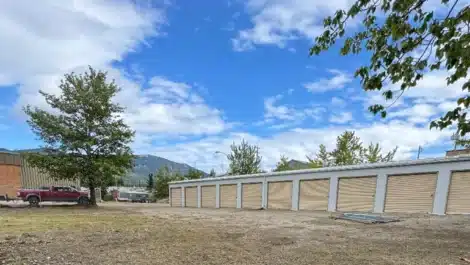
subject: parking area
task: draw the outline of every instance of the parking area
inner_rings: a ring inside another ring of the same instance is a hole
[[[68,264],[276,264],[460,264],[459,257],[470,255],[470,218],[466,216],[438,216],[416,215],[402,216],[403,222],[371,225],[331,219],[329,214],[324,212],[260,211],[256,210],[171,208],[166,205],[152,204],[106,203],[94,210],[72,206],[14,209],[0,209],[0,264]]]

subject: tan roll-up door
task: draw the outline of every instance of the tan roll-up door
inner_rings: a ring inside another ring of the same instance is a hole
[[[299,210],[328,210],[329,183],[329,179],[321,179],[319,180],[304,180],[300,181],[299,200]]]
[[[197,187],[186,187],[185,190],[185,207],[197,207],[198,205]]]
[[[455,172],[452,174],[448,196],[447,207],[446,213],[453,214],[466,214],[470,213],[470,171],[463,172]]]
[[[223,208],[236,208],[237,204],[237,186],[236,184],[234,185],[220,185],[220,207]]]
[[[181,188],[171,188],[171,207],[181,207]]]
[[[215,208],[216,206],[216,186],[202,186],[201,189],[201,207],[206,208]]]
[[[292,181],[284,181],[282,182],[268,182],[268,200],[267,207],[270,209],[292,209]]]
[[[261,183],[257,183],[253,184],[243,184],[242,187],[242,208],[246,208],[257,209],[261,208],[262,200],[262,187]]]
[[[436,184],[436,174],[432,173],[425,174],[401,175],[388,176],[385,206],[385,212],[420,212],[425,213],[432,212],[433,200]]]
[[[372,212],[374,207],[375,196],[376,188],[376,177],[353,177],[349,178],[339,178],[338,198],[337,205],[337,211],[351,211]]]

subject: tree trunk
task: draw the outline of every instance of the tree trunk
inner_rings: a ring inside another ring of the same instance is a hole
[[[89,187],[90,196],[89,205],[91,206],[95,206],[97,205],[96,200],[96,192],[95,188],[93,184],[90,184]]]

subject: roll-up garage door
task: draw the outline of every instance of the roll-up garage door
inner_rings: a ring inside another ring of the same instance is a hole
[[[171,188],[171,207],[181,207],[181,188]]]
[[[198,205],[197,187],[186,187],[185,190],[185,207],[197,207]]]
[[[353,211],[372,212],[374,207],[374,201],[376,189],[376,177],[355,177],[353,178],[340,178],[339,181],[337,208],[338,211]]]
[[[254,184],[243,184],[242,187],[242,208],[247,208],[256,209],[261,208],[262,200],[262,187],[261,183],[258,183]]]
[[[216,206],[216,186],[202,186],[201,189],[201,206],[205,208],[215,208]]]
[[[385,212],[421,212],[425,213],[432,212],[433,200],[436,184],[436,174],[432,173],[426,174],[400,175],[388,176],[385,208]]]
[[[237,186],[236,184],[234,185],[220,185],[220,207],[223,208],[236,208],[237,204]]]
[[[299,210],[327,210],[328,206],[329,184],[329,179],[322,179],[320,180],[304,180],[300,181],[299,206]]]
[[[292,181],[284,181],[282,182],[268,182],[268,202],[267,207],[270,209],[292,209]]]
[[[452,214],[466,214],[470,213],[470,170],[465,172],[454,172],[451,177],[450,189],[449,190],[447,205],[447,213]]]

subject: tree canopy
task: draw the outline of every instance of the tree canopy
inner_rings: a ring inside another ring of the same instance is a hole
[[[328,167],[330,166],[353,165],[357,164],[381,162],[387,162],[392,161],[397,150],[397,147],[390,151],[384,154],[382,153],[382,149],[378,143],[375,144],[371,143],[365,148],[359,137],[355,135],[355,133],[351,131],[345,131],[344,133],[337,137],[336,145],[335,149],[331,151],[327,151],[324,145],[319,145],[319,151],[314,158],[307,157],[311,165],[316,166]]]
[[[133,165],[133,155],[129,145],[133,138],[134,133],[123,121],[118,115],[125,109],[111,101],[120,90],[113,81],[108,82],[105,72],[97,71],[90,67],[88,72],[78,75],[73,73],[65,75],[59,86],[61,94],[57,96],[40,91],[47,103],[53,109],[49,111],[28,105],[23,109],[29,117],[28,122],[33,132],[44,142],[43,148],[45,153],[28,153],[27,158],[29,163],[55,179],[77,179],[90,190],[90,205],[96,205],[95,188],[111,183],[115,177],[124,175]]]
[[[443,129],[457,123],[457,133],[464,135],[470,131],[470,125],[467,117],[467,110],[470,104],[470,80],[468,76],[470,64],[470,6],[465,1],[453,0],[444,0],[434,3],[429,0],[356,0],[348,10],[338,10],[335,14],[324,19],[324,31],[316,40],[310,51],[311,55],[317,55],[323,51],[330,49],[337,41],[342,40],[342,46],[340,51],[341,55],[365,53],[370,59],[370,63],[360,67],[355,71],[355,76],[360,78],[362,86],[365,91],[382,91],[383,97],[391,103],[387,105],[378,104],[370,105],[369,110],[375,114],[380,113],[382,117],[386,117],[388,107],[394,104],[407,90],[416,86],[424,76],[434,71],[444,71],[447,75],[447,84],[450,85],[462,80],[462,90],[466,91],[465,95],[458,98],[454,109],[450,109],[446,114],[439,119],[431,122],[430,127]],[[388,84],[398,84],[400,89],[395,90],[388,88]],[[363,26],[351,27],[351,23],[356,23],[361,19]],[[357,27],[357,31],[352,30]]]
[[[259,147],[255,145],[251,145],[243,139],[242,142],[238,145],[234,143],[231,146],[231,153],[227,157],[230,163],[229,168],[229,175],[242,175],[247,174],[260,173],[261,170],[260,166],[262,158],[259,154]]]

